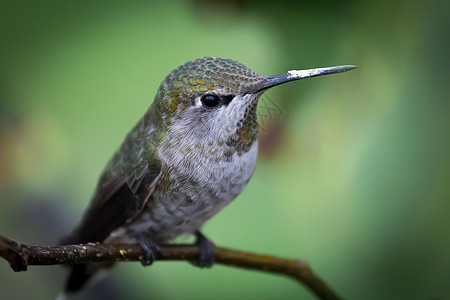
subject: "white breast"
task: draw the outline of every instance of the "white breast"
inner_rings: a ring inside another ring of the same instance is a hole
[[[170,240],[183,233],[190,233],[200,228],[203,223],[217,213],[241,193],[251,177],[256,163],[258,151],[258,144],[256,140],[248,152],[241,155],[233,154],[228,161],[222,154],[223,149],[216,149],[216,153],[205,153],[209,147],[200,145],[182,148],[169,146],[160,149],[160,157],[163,167],[162,176],[144,210],[131,224],[127,226],[127,230],[136,233],[147,233],[155,240]]]

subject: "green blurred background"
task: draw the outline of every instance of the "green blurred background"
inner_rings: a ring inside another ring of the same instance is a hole
[[[283,74],[288,70],[342,64],[356,64],[360,68],[348,73],[291,83],[271,90],[264,99],[274,100],[282,111],[282,116],[264,114],[264,128],[261,132],[260,158],[254,175],[245,191],[231,204],[204,226],[204,231],[217,245],[304,260],[346,299],[450,299],[450,121],[449,76],[450,22],[448,1],[194,1],[167,1],[163,3],[144,1],[113,2],[109,1],[2,1],[0,16],[0,234],[30,244],[53,244],[76,224],[88,202],[102,168],[127,133],[148,108],[162,79],[174,68],[187,61],[203,56],[230,57],[265,75]],[[287,278],[215,265],[211,270],[201,270],[182,262],[163,262],[144,269],[137,263],[121,263],[95,288],[86,289],[77,299],[211,299],[266,299],[315,298],[304,287]],[[14,274],[3,260],[0,264],[0,289],[2,299],[51,299],[61,290],[67,272],[61,267],[31,267],[28,272]]]

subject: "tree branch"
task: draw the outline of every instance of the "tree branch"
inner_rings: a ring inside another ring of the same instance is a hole
[[[94,243],[60,246],[38,246],[22,245],[5,237],[0,236],[0,256],[7,260],[14,271],[26,271],[28,265],[44,265],[75,264],[91,262],[134,261],[138,261],[145,255],[143,250],[139,244],[110,244]],[[340,299],[340,297],[318,277],[311,270],[307,262],[300,260],[285,259],[222,248],[215,246],[215,262],[225,265],[286,275],[302,283],[321,299]],[[176,245],[169,244],[161,246],[161,257],[157,260],[171,260],[194,261],[199,258],[199,248],[193,245],[180,244]]]

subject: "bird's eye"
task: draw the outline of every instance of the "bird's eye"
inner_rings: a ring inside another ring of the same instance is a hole
[[[205,94],[207,95],[203,95],[201,98],[202,105],[206,108],[214,108],[218,107],[221,103],[220,99],[217,95],[211,94]]]

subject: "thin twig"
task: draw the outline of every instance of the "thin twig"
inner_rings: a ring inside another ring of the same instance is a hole
[[[28,265],[46,265],[75,264],[91,262],[134,261],[139,261],[145,254],[140,244],[113,244],[93,243],[59,246],[40,246],[22,245],[5,237],[0,236],[0,256],[7,260],[14,271],[26,271]],[[338,295],[322,280],[313,273],[306,261],[287,259],[250,253],[222,248],[215,246],[215,262],[225,265],[286,275],[302,283],[321,299],[341,299]],[[161,256],[158,260],[196,261],[199,256],[199,249],[196,245],[176,244],[161,245]]]

